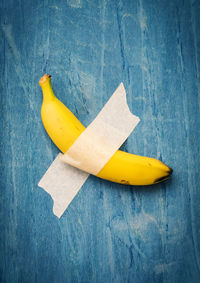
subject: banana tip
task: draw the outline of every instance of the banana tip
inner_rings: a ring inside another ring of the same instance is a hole
[[[169,175],[171,176],[173,172],[173,169],[169,167]]]
[[[169,169],[167,173],[168,174],[164,176],[155,180],[154,183],[155,184],[162,182],[168,179],[169,179],[173,172],[173,169],[169,167]]]

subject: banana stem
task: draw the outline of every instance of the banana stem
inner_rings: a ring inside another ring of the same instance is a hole
[[[51,82],[51,76],[46,74],[42,77],[41,78],[39,82],[40,87],[41,86],[43,94],[43,99],[46,100],[51,100],[56,97],[55,96],[52,89]]]

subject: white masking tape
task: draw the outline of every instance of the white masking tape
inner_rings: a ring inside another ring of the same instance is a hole
[[[119,148],[138,124],[139,118],[131,113],[128,107],[126,99],[126,93],[122,82],[120,85],[93,121],[77,139],[65,154],[59,154],[40,181],[38,185],[50,194],[54,202],[53,211],[56,216],[60,217],[68,206],[88,177],[88,173],[96,175],[100,171]]]
[[[73,166],[89,173],[95,175],[100,171],[113,155],[119,148],[127,138],[139,122],[139,118],[132,114],[129,109],[127,103],[126,98],[126,94],[125,89],[122,83],[120,85],[106,104],[97,116],[93,121],[84,131],[77,139],[65,154],[63,155],[62,160],[69,164]]]
[[[73,199],[87,179],[89,174],[67,164],[62,161],[61,158],[62,154],[58,154],[56,158],[46,172],[38,184],[39,187],[43,188],[46,192],[50,194],[53,200],[53,212],[57,217],[61,217],[64,212]]]

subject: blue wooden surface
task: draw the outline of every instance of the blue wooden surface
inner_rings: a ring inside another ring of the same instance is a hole
[[[81,0],[40,1],[24,0],[1,0],[0,43],[0,91],[1,95],[0,110],[1,131],[0,135],[0,204],[0,282],[82,282],[112,282],[117,283],[132,282],[136,283],[167,282],[195,283],[200,282],[200,95],[200,1],[190,0],[138,0],[134,1],[120,0],[103,1]],[[164,161],[175,170],[172,179],[162,184],[150,187],[128,187],[101,180],[91,176],[60,220],[52,214],[52,199],[45,191],[37,187],[37,183],[57,154],[58,150],[44,131],[40,116],[42,96],[37,80],[46,72],[51,73],[54,92],[87,127],[122,80],[127,90],[130,109],[142,119],[140,123],[124,145],[123,149],[133,153],[155,157]]]

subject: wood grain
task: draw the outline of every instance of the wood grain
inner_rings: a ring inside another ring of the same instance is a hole
[[[1,129],[0,134],[0,192],[1,196],[0,225],[0,282],[53,282],[57,283],[68,282],[148,283],[167,282],[196,283],[200,281],[200,107],[200,2],[193,0],[167,0],[108,1],[74,0],[46,1],[2,0],[0,4],[1,9],[0,42],[0,114]],[[45,131],[41,122],[40,113],[42,94],[38,84],[39,78],[46,72],[51,73],[53,87],[56,94],[86,126],[91,122],[122,80],[128,93],[128,103],[132,112],[141,118],[141,122],[123,146],[123,150],[160,159],[172,167],[174,171],[172,179],[159,185],[148,187],[130,187],[107,182],[91,176],[60,220],[52,214],[52,201],[49,195],[36,185],[59,151],[50,140]]]

